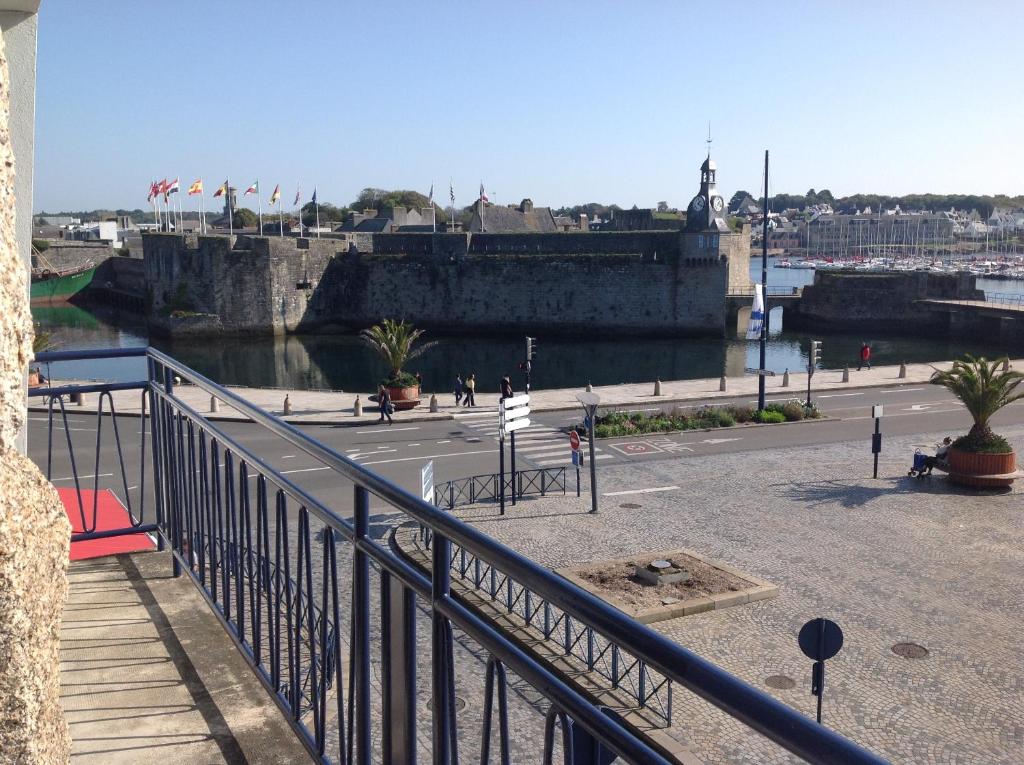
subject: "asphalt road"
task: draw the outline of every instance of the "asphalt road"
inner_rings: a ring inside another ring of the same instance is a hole
[[[873,404],[883,404],[882,435],[965,433],[971,422],[960,402],[937,386],[917,385],[827,393],[814,397],[828,419],[800,423],[597,440],[598,469],[602,465],[773,448],[862,440],[869,455]],[[497,472],[499,459],[495,413],[460,413],[454,421],[403,422],[398,414],[393,425],[350,427],[320,425],[300,427],[312,437],[413,492],[419,494],[421,466],[433,459],[436,482]],[[97,426],[96,415],[71,414],[67,433],[58,425],[54,442],[52,477],[56,486],[74,486],[66,439],[70,436],[83,489],[92,487],[92,475],[99,474],[101,487],[112,488],[119,495],[140,496],[140,419],[132,417],[117,417],[125,469],[123,479],[109,416],[101,420],[101,457],[98,467],[94,460]],[[252,423],[218,422],[213,425],[292,481],[345,515],[351,506],[351,485],[310,455]],[[561,429],[580,421],[571,411],[533,415],[534,424],[517,436],[517,468],[552,467],[570,464],[568,437]],[[29,414],[29,455],[45,472],[47,459],[45,413]],[[994,425],[1024,423],[1024,403],[1009,406],[996,416]],[[708,403],[757,404],[747,396]],[[773,390],[767,400],[790,400]],[[387,511],[385,504],[375,500],[374,511]],[[931,448],[933,439],[921,441],[922,448]]]

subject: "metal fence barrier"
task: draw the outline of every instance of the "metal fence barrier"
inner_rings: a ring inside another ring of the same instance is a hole
[[[530,685],[547,706],[542,763],[553,762],[555,725],[561,726],[562,762],[575,763],[574,748],[584,735],[629,763],[669,765],[672,761],[620,718],[611,715],[513,642],[498,626],[453,598],[450,587],[453,558],[467,556],[458,576],[488,569],[507,583],[493,592],[536,623],[552,634],[561,628],[571,651],[595,665],[616,660],[604,644],[630,648],[628,661],[619,653],[620,668],[598,670],[623,684],[627,665],[642,666],[660,689],[672,685],[692,692],[802,758],[815,763],[879,763],[881,759],[629,617],[592,595],[330,448],[155,349],[40,353],[39,362],[145,356],[149,374],[144,383],[31,390],[64,412],[56,397],[87,389],[105,395],[118,390],[142,389],[149,417],[139,419],[140,473],[150,476],[129,488],[139,500],[130,525],[117,533],[145,531],[143,498],[152,504],[156,537],[172,551],[174,573],[190,575],[307,749],[319,761],[345,763],[416,763],[422,711],[417,695],[417,618],[422,608],[429,618],[429,759],[440,765],[459,763],[459,713],[456,703],[455,629],[486,663],[485,712],[480,733],[482,761],[488,762],[495,683],[499,685],[497,716],[502,761],[508,761],[510,719],[501,689],[508,672]],[[339,485],[351,484],[351,505],[341,509],[313,496],[175,395],[176,378],[203,389],[249,417],[253,424],[333,470]],[[392,526],[411,521],[430,531],[431,570],[426,574],[394,551],[371,526],[371,496],[385,503]],[[54,465],[59,422],[48,417],[49,465]],[[124,433],[114,436],[113,458],[121,462],[127,453]],[[653,689],[638,690],[638,698],[654,704]],[[97,428],[95,466],[104,448]],[[74,440],[64,418],[65,435],[70,451]],[[379,673],[371,672],[371,658],[379,659]]]
[[[497,501],[500,496],[500,474],[482,474],[435,484],[434,489],[434,503],[436,507],[450,510],[461,505],[487,501]],[[506,496],[511,496],[514,486],[518,496],[535,495],[545,496],[553,492],[566,493],[566,467],[544,468],[518,471],[514,474],[510,472],[506,475]]]

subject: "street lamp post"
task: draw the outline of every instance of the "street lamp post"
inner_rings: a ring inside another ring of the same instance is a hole
[[[596,475],[596,462],[594,458],[595,447],[594,440],[594,434],[597,410],[600,399],[598,395],[592,392],[583,392],[576,395],[577,400],[581,403],[588,419],[588,441],[589,447],[592,506],[591,513],[596,514],[598,510]]]

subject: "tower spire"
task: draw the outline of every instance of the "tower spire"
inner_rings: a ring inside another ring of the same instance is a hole
[[[710,158],[710,151],[712,140],[711,127],[711,123],[709,120],[708,127],[708,136],[706,140],[707,146],[707,157]]]

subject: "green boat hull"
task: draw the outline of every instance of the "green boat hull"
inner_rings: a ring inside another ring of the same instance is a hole
[[[32,305],[66,301],[91,284],[97,266],[76,273],[56,276],[32,281],[30,295]]]

